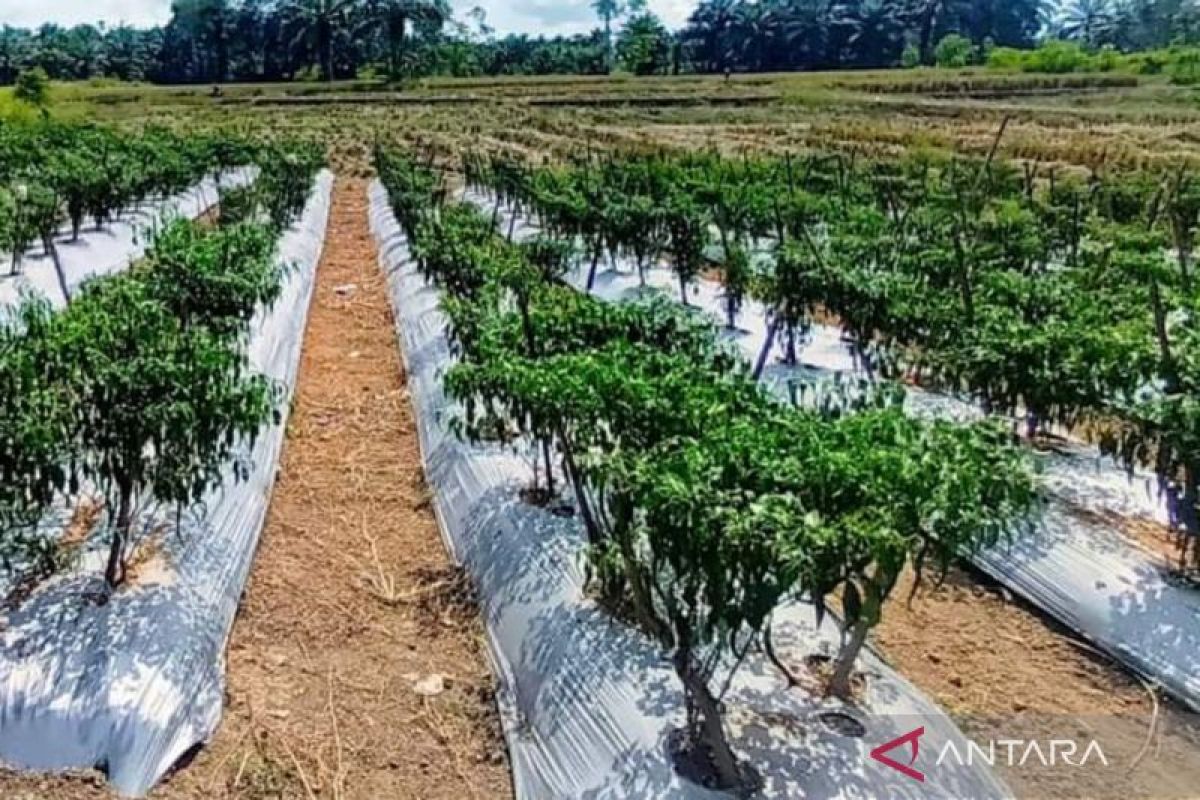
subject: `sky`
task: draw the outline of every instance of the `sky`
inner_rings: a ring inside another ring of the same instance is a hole
[[[22,27],[36,27],[45,22],[53,22],[65,25],[103,21],[113,25],[123,22],[137,26],[150,26],[164,23],[169,19],[171,0],[0,0],[0,24]],[[596,18],[588,0],[452,0],[459,19],[464,18],[467,11],[478,5],[486,11],[488,24],[502,34],[513,32],[553,35],[585,32],[597,26]],[[681,27],[697,0],[649,0],[649,8],[660,16],[669,28]]]

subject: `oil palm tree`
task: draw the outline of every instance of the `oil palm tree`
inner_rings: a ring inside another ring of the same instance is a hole
[[[410,25],[427,25],[440,28],[451,16],[451,9],[447,0],[371,0],[369,18],[373,22],[382,23],[388,46],[389,72],[395,78],[404,72],[408,32]]]
[[[1114,33],[1116,17],[1113,3],[1109,0],[1074,0],[1063,9],[1060,17],[1058,32],[1061,37],[1080,42],[1086,46],[1093,47],[1106,43]]]
[[[338,30],[348,25],[353,13],[363,8],[363,0],[289,0],[281,5],[281,10],[288,16],[295,31],[293,45],[306,39],[318,56],[321,80],[332,81],[334,76],[334,41]]]
[[[734,10],[733,31],[733,49],[741,63],[750,65],[753,70],[760,72],[765,69],[767,52],[774,39],[778,17],[772,6],[764,3],[742,3]]]
[[[604,23],[604,32],[607,50],[607,68],[611,73],[613,62],[613,44],[612,25],[614,20],[624,13],[625,5],[621,0],[593,0],[591,6]]]
[[[904,24],[902,13],[889,0],[863,0],[854,16],[856,30],[849,42],[857,61],[864,66],[894,66],[899,60],[903,46]]]
[[[740,0],[703,0],[689,18],[687,26],[681,34],[685,44],[691,51],[693,56],[707,71],[721,71],[730,65],[732,57],[732,47],[731,43],[736,12],[741,6]]]
[[[813,68],[826,64],[833,2],[829,0],[789,0],[782,4],[777,28],[778,40],[776,47],[778,53],[772,65],[772,69]]]
[[[971,0],[911,0],[904,14],[916,29],[918,46],[922,63],[931,63],[933,54],[933,49],[943,34],[950,32],[968,33],[962,23],[977,4]]]

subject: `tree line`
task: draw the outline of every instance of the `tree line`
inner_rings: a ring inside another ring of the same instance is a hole
[[[124,25],[44,25],[35,30],[6,26],[0,29],[0,83],[11,84],[22,71],[37,69],[58,80],[112,79],[166,83],[209,83],[374,77],[400,78],[429,75],[603,74],[618,68],[635,73],[724,72],[885,67],[935,62],[937,45],[952,36],[978,47],[1030,47],[1041,38],[1058,37],[1090,47],[1139,50],[1200,41],[1200,7],[1195,0],[762,0],[702,0],[680,31],[670,31],[642,0],[593,0],[599,26],[590,33],[570,36],[497,35],[480,7],[456,19],[447,0],[175,0],[168,24],[145,30]]]

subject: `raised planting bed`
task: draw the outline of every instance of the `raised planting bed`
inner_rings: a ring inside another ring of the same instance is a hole
[[[333,176],[326,171],[319,176],[299,220],[282,235],[276,257],[289,266],[280,297],[270,308],[261,308],[249,324],[249,366],[282,387],[281,417],[259,433],[252,446],[244,443],[223,474],[228,477],[198,505],[182,511],[152,507],[138,510],[135,535],[137,550],[124,585],[112,592],[103,579],[107,546],[103,529],[83,544],[72,568],[53,576],[7,612],[0,654],[0,760],[10,767],[45,772],[95,768],[123,795],[143,796],[182,759],[206,742],[217,728],[224,702],[224,651],[263,526],[286,429],[287,401],[294,387],[316,265],[322,252]]]

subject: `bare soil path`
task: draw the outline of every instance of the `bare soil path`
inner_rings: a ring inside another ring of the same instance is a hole
[[[218,736],[194,761],[158,788],[150,797],[186,800],[284,800],[501,800],[512,796],[511,779],[497,718],[481,623],[468,585],[449,563],[431,510],[385,282],[368,225],[365,181],[340,178],[335,186],[328,239],[319,270],[286,448],[264,536],[229,648],[227,708]],[[0,775],[0,798],[105,798],[97,777],[51,778]]]
[[[925,585],[909,603],[913,577],[906,573],[894,594],[874,635],[875,645],[893,666],[960,723],[965,732],[986,750],[989,741],[1005,739],[1050,740],[1068,735],[1084,744],[1093,737],[1100,741],[1111,768],[1090,770],[1065,766],[1041,769],[1034,759],[1015,766],[998,758],[996,770],[1021,800],[1171,800],[1197,797],[1196,787],[1200,785],[1200,720],[1163,698],[1153,700],[1150,688],[1041,613],[980,576],[954,568],[943,586]]]

